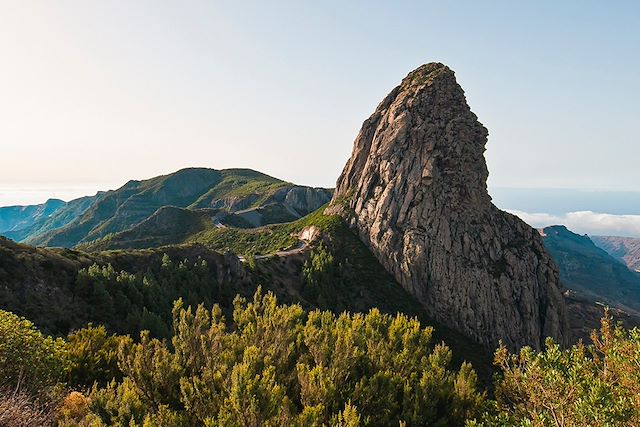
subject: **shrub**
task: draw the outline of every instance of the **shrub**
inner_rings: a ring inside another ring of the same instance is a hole
[[[87,327],[70,334],[67,338],[66,347],[70,365],[68,375],[69,385],[91,387],[95,381],[104,386],[113,379],[122,380],[122,373],[118,366],[118,347],[125,337],[108,334],[104,326],[93,327],[90,323]]]
[[[496,405],[493,415],[487,415],[478,423],[469,425],[594,426],[640,426],[640,329],[626,331],[620,325],[614,326],[608,314],[602,319],[600,331],[592,333],[592,344],[586,347],[581,343],[567,349],[562,349],[549,338],[544,351],[536,352],[526,346],[518,354],[510,354],[503,345],[495,352],[495,363],[501,371],[496,386]]]
[[[76,391],[73,391],[64,398],[58,410],[58,414],[60,421],[64,420],[68,423],[72,420],[80,420],[86,416],[89,412],[90,400],[81,393]]]
[[[419,322],[403,315],[389,316],[375,309],[366,314],[335,314],[320,311],[306,312],[298,305],[279,305],[272,294],[263,295],[258,291],[251,302],[239,297],[234,302],[233,327],[230,331],[219,307],[207,310],[201,305],[194,311],[178,301],[174,308],[174,335],[171,346],[142,332],[139,344],[129,340],[120,344],[119,361],[125,376],[121,383],[112,382],[105,388],[95,388],[91,395],[93,416],[98,415],[105,424],[121,423],[152,425],[159,420],[169,420],[176,425],[241,426],[400,425],[461,425],[482,407],[485,397],[477,391],[475,373],[467,364],[458,372],[448,369],[452,353],[443,345],[431,345],[432,328],[422,328]]]
[[[68,366],[68,360],[63,340],[43,336],[30,321],[5,311],[0,310],[0,371],[2,375],[3,385],[14,389],[19,388],[27,393],[38,393],[47,388],[55,385],[64,379]]]

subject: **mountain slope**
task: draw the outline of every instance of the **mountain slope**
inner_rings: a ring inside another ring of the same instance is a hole
[[[13,232],[30,227],[35,223],[46,220],[50,217],[57,211],[65,205],[64,201],[57,199],[48,199],[45,203],[37,205],[0,207],[0,233]]]
[[[2,233],[4,236],[16,241],[23,241],[39,235],[62,227],[71,222],[80,216],[105,193],[99,191],[96,195],[83,197],[69,201],[48,217],[39,218],[27,227]]]
[[[598,246],[608,252],[612,256],[623,261],[630,269],[640,273],[640,238],[619,237],[611,236],[591,236],[591,240]]]
[[[29,238],[26,243],[34,245],[71,247],[82,241],[90,241],[110,233],[124,230],[143,220],[161,207],[167,205],[186,207],[222,179],[219,172],[214,170],[193,168],[181,170],[173,174],[158,177],[142,181],[130,181],[118,190],[107,192],[79,217],[62,228],[48,232],[42,235]]]
[[[173,301],[180,297],[190,300],[190,304],[211,303],[214,296],[219,296],[223,286],[231,287],[229,299],[242,290],[242,279],[237,258],[227,257],[198,245],[187,247],[168,247],[161,250],[117,251],[90,254],[61,248],[35,248],[0,238],[0,308],[28,318],[48,333],[64,335],[91,322],[104,325],[114,332],[138,334],[141,329],[162,330],[154,327],[157,314],[167,321],[170,317]]]
[[[255,229],[220,228],[215,230],[217,239],[205,233],[198,238],[207,245],[196,243],[141,250],[112,251],[92,253],[58,248],[35,248],[0,239],[0,308],[25,316],[49,333],[64,333],[89,321],[99,322],[102,309],[111,312],[119,308],[107,306],[123,298],[117,293],[124,292],[128,295],[132,292],[122,279],[111,279],[113,288],[106,288],[111,298],[84,295],[78,273],[96,263],[100,266],[112,265],[114,272],[124,271],[128,274],[152,274],[151,284],[164,281],[158,272],[164,254],[176,261],[187,260],[189,264],[204,258],[212,273],[210,287],[223,307],[231,310],[233,297],[238,293],[250,297],[259,285],[275,293],[281,302],[300,303],[307,309],[324,308],[338,313],[344,311],[365,312],[374,306],[387,313],[401,312],[418,318],[436,327],[436,340],[445,340],[454,351],[456,362],[473,361],[484,381],[489,381],[491,361],[490,352],[466,337],[432,321],[418,302],[401,288],[339,217],[322,215],[323,209],[293,223],[272,225]],[[220,254],[230,249],[243,253],[259,252],[273,255],[257,257],[243,266],[233,254]],[[311,238],[305,245],[297,246],[302,231],[313,230],[304,237]],[[301,248],[278,256],[274,252],[293,246]],[[261,247],[260,251],[251,250],[255,243]],[[216,290],[220,283],[224,284],[222,292]]]
[[[138,224],[124,231],[108,235],[95,241],[78,245],[78,248],[89,251],[96,251],[110,249],[129,249],[148,248],[182,243],[190,236],[208,228],[215,220],[218,210],[204,209],[194,210],[165,205]]]
[[[181,220],[174,223],[166,219],[169,211],[160,211],[155,217],[151,218],[160,208],[171,207],[195,210],[206,208],[233,214],[227,219],[234,224],[249,227],[295,220],[318,208],[329,200],[332,193],[327,189],[297,186],[249,169],[216,170],[203,168],[188,168],[166,175],[142,181],[130,181],[119,189],[100,194],[91,199],[68,202],[67,216],[55,218],[69,220],[39,224],[29,230],[6,236],[37,246],[71,247],[97,241],[96,249],[150,246],[160,244],[179,243],[191,233],[203,229],[202,214],[183,213]],[[149,232],[150,224],[155,222],[164,224],[145,240],[134,238]],[[76,216],[72,215],[71,205],[84,208],[75,210]],[[193,219],[194,223],[186,224],[187,217]],[[176,240],[171,236],[180,236]],[[151,223],[145,223],[150,218]]]
[[[374,112],[364,123],[354,143],[352,155],[339,178],[329,212],[341,215],[400,284],[420,301],[434,319],[491,347],[500,341],[513,348],[529,345],[539,349],[548,335],[563,343],[568,342],[568,325],[557,272],[536,231],[519,219],[496,208],[492,203],[486,187],[488,172],[483,154],[488,132],[470,109],[452,71],[441,63],[430,63],[413,70],[378,106]]]
[[[596,246],[588,236],[575,234],[563,226],[552,226],[544,228],[541,232],[545,246],[559,267],[562,282],[568,288],[586,295],[592,299],[623,308],[630,308],[636,311],[640,310],[640,275],[630,270],[621,262],[610,255],[604,250]]]

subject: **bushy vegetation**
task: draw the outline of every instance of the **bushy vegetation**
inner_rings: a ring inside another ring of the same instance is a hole
[[[0,425],[8,427],[39,427],[53,424],[56,405],[60,398],[70,364],[64,340],[45,336],[39,332],[31,322],[6,311],[0,310]]]
[[[525,348],[513,354],[501,346],[495,353],[496,376],[492,389],[484,392],[471,365],[460,361],[481,352],[437,325],[438,336],[418,304],[402,291],[340,219],[316,213],[299,221],[267,228],[256,234],[223,235],[230,246],[245,249],[244,253],[269,253],[295,244],[298,231],[312,224],[325,233],[299,261],[296,275],[300,288],[283,288],[280,294],[299,304],[278,305],[275,295],[257,292],[252,301],[233,296],[239,292],[249,296],[255,288],[219,283],[216,270],[193,251],[185,261],[174,248],[135,252],[113,252],[91,255],[71,251],[53,252],[36,249],[14,250],[0,260],[0,278],[7,283],[18,265],[27,265],[39,274],[33,277],[55,278],[50,272],[70,277],[64,290],[83,312],[59,312],[49,331],[67,331],[70,324],[94,322],[60,340],[42,335],[31,322],[7,312],[0,312],[0,425],[118,426],[388,426],[640,426],[640,331],[623,329],[606,316],[590,343],[564,349],[549,340],[543,352]],[[273,290],[279,287],[268,273],[282,264],[278,258],[252,257],[252,283],[263,283]],[[483,364],[471,359],[477,369]],[[162,255],[167,250],[175,256]]]
[[[401,315],[385,315],[374,309],[365,315],[344,313],[338,316],[328,311],[305,312],[299,305],[279,305],[272,294],[262,295],[259,291],[251,302],[238,297],[234,304],[233,329],[229,329],[219,306],[209,310],[200,305],[195,311],[177,303],[174,309],[174,336],[169,343],[150,338],[148,333],[143,332],[138,343],[128,340],[120,346],[120,365],[125,376],[121,382],[113,381],[104,388],[94,388],[91,394],[91,417],[109,425],[159,425],[168,422],[172,425],[242,426],[398,425],[401,421],[411,425],[461,425],[481,407],[484,397],[477,391],[475,374],[468,364],[456,372],[450,369],[451,352],[443,345],[432,345],[432,328],[423,328],[417,320]]]
[[[115,379],[119,381],[122,377],[122,373],[118,365],[118,351],[120,344],[126,341],[126,337],[121,335],[109,334],[104,326],[93,327],[90,323],[87,327],[69,334],[66,341],[67,358],[69,362],[67,375],[68,383],[72,385],[90,387],[95,383],[99,385],[105,385]]]
[[[324,244],[321,244],[311,252],[309,258],[305,263],[302,272],[304,283],[303,295],[308,299],[313,301],[317,301],[320,308],[325,309],[337,306],[337,289],[343,284],[341,283],[344,273],[342,263],[337,262],[330,250],[327,249]]]
[[[111,335],[102,327],[90,326],[69,335],[66,340],[54,340],[39,333],[30,322],[6,312],[0,312],[0,364],[6,382],[0,389],[0,419],[4,425],[119,426],[451,426],[640,426],[640,329],[626,330],[604,317],[600,330],[593,333],[591,345],[578,344],[564,350],[550,340],[543,352],[525,348],[514,354],[501,346],[496,352],[495,399],[490,399],[478,388],[476,375],[468,363],[453,369],[450,349],[433,341],[432,328],[402,314],[392,316],[373,309],[366,314],[334,313],[327,311],[305,311],[298,305],[279,305],[274,295],[257,292],[251,301],[238,297],[234,300],[232,319],[226,319],[220,306],[208,309],[201,305],[194,309],[178,299],[172,310],[172,339],[159,340],[145,331],[137,337]]]
[[[495,387],[496,399],[494,412],[485,415],[482,421],[470,425],[506,426],[640,426],[640,329],[624,330],[620,325],[614,326],[607,314],[602,320],[600,332],[593,332],[591,345],[586,346],[581,343],[565,350],[549,339],[543,352],[537,352],[525,347],[517,354],[511,354],[502,346],[496,351],[495,362],[501,373]]]
[[[63,380],[68,364],[66,356],[64,343],[61,339],[56,340],[42,335],[30,321],[5,311],[0,310],[0,386],[15,388],[35,392],[45,390]]]
[[[111,251],[91,254],[68,250],[53,250],[13,244],[0,245],[0,281],[9,286],[0,288],[0,305],[32,320],[47,334],[64,335],[89,323],[105,326],[108,331],[137,336],[142,329],[150,329],[153,337],[168,337],[171,333],[171,310],[173,301],[181,296],[187,305],[219,303],[229,315],[235,294],[252,296],[258,284],[275,293],[282,302],[301,303],[305,309],[323,308],[338,313],[343,311],[366,312],[375,306],[385,313],[403,312],[435,327],[436,341],[445,340],[454,351],[454,362],[457,367],[464,359],[473,362],[483,382],[489,381],[490,352],[472,343],[466,338],[430,321],[420,304],[394,281],[365,246],[339,218],[315,213],[293,227],[296,232],[312,225],[325,233],[325,243],[315,242],[300,256],[259,258],[255,263],[250,256],[241,274],[230,276],[224,272],[233,267],[233,261],[199,244],[143,250]],[[280,234],[290,238],[291,231]],[[45,287],[25,284],[42,283]]]
[[[60,336],[91,323],[104,326],[112,332],[137,336],[142,329],[150,330],[153,336],[168,338],[171,334],[171,313],[173,302],[179,298],[192,305],[203,303],[209,307],[215,302],[222,302],[224,292],[230,294],[224,299],[228,306],[237,292],[219,281],[218,273],[221,256],[210,252],[168,249],[172,257],[161,251],[152,250],[85,254],[80,252],[66,251],[62,254],[47,249],[25,249],[23,253],[16,250],[3,252],[0,246],[0,307],[8,309],[28,318],[48,333]]]
[[[113,331],[136,335],[141,330],[149,330],[154,337],[170,337],[172,302],[181,297],[190,304],[203,303],[210,307],[219,296],[221,291],[212,273],[208,268],[206,261],[200,260],[193,263],[186,261],[175,263],[165,254],[160,269],[142,274],[134,274],[124,271],[117,272],[110,264],[102,266],[95,264],[86,269],[80,270],[76,281],[76,295],[87,301],[88,316],[92,321],[106,325]]]

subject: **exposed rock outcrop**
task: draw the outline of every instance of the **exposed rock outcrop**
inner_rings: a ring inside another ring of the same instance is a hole
[[[463,90],[456,82],[453,71],[440,63],[431,63],[414,70],[382,102],[370,118],[365,121],[355,141],[353,152],[340,177],[328,213],[337,213],[343,216],[385,267],[405,289],[417,297],[436,320],[465,334],[484,344],[494,346],[501,340],[511,348],[527,345],[539,348],[547,335],[563,343],[569,339],[564,302],[561,295],[558,272],[544,248],[538,233],[518,218],[495,208],[485,186],[488,172],[483,154],[488,133],[467,105]]]
[[[311,213],[330,201],[332,196],[332,191],[324,188],[316,188],[296,186],[285,190],[286,189],[282,189],[274,195],[274,200],[282,203],[289,208],[292,209],[301,216]]]
[[[283,185],[267,195],[254,193],[241,196],[232,195],[213,201],[210,206],[216,209],[223,209],[235,213],[258,210],[268,206],[278,206],[279,209],[290,215],[289,221],[302,217],[316,210],[330,201],[332,196],[332,190],[324,188],[317,188],[302,186],[298,186],[287,184],[281,184]],[[262,222],[262,219],[258,217],[259,223],[254,226],[266,225],[269,222]]]

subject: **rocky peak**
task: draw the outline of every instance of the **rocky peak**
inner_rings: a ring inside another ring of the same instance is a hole
[[[403,287],[416,296],[436,320],[462,332],[485,344],[493,346],[501,340],[513,348],[523,345],[541,346],[545,336],[551,336],[562,342],[567,342],[565,309],[556,268],[544,248],[538,232],[516,217],[497,209],[492,203],[486,187],[488,172],[483,154],[489,133],[470,109],[452,70],[440,63],[430,63],[413,70],[381,103],[365,123],[355,141],[352,155],[339,179],[328,213],[337,213],[344,217],[385,267]]]

